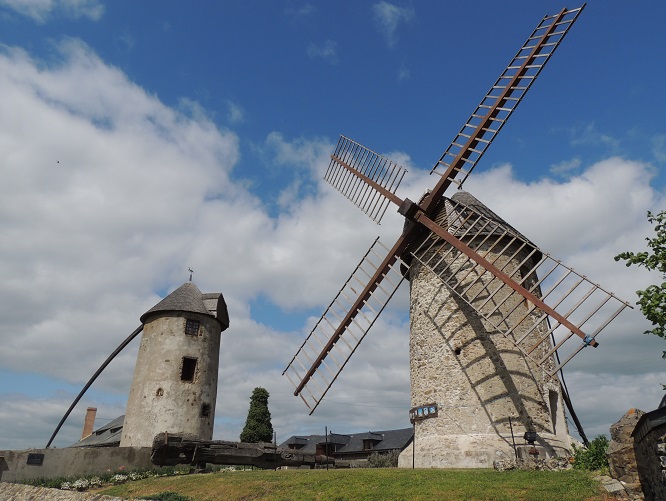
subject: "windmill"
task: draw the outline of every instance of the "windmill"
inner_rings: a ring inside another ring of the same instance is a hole
[[[378,224],[391,202],[406,219],[402,233],[391,247],[376,239],[283,372],[312,414],[404,279],[410,281],[410,348],[411,418],[416,431],[412,449],[402,452],[401,466],[490,466],[494,459],[524,455],[557,456],[570,448],[562,403],[563,397],[557,372],[586,346],[597,347],[596,337],[628,304],[547,254],[468,193],[460,191],[448,198],[445,193],[452,184],[461,187],[582,11],[584,6],[544,17],[478,105],[430,172],[440,176],[434,187],[416,203],[395,194],[406,171],[402,167],[346,137],[341,135],[324,178]]]

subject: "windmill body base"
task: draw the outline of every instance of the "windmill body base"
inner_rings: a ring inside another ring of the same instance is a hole
[[[494,434],[450,435],[431,434],[417,438],[416,444],[412,443],[400,454],[398,464],[399,468],[492,468],[496,460],[509,460],[517,458],[527,463],[537,459],[545,459],[569,455],[568,444],[563,443],[553,436],[540,436],[538,442],[533,445],[524,443],[521,437],[516,437],[516,448],[513,447],[511,436],[505,437]]]
[[[548,340],[549,324],[532,310],[529,303],[493,275],[478,270],[465,255],[452,253],[446,246],[428,245],[419,254],[420,262],[412,262],[410,269],[410,377],[412,407],[437,405],[437,415],[415,420],[414,450],[410,447],[401,453],[399,465],[405,467],[450,468],[488,468],[497,460],[541,458],[569,455],[570,444],[560,385],[557,377],[547,375],[555,364],[549,351],[553,345]],[[533,268],[529,260],[534,258],[529,250],[495,229],[500,236],[497,242],[484,241],[475,249],[499,269],[512,270],[513,277],[540,297],[536,273],[522,273]],[[518,338],[534,348],[530,358],[516,346]],[[537,436],[534,444],[528,444],[526,434]],[[436,216],[445,223],[448,215],[445,211]],[[524,324],[519,320],[533,317],[535,321]],[[449,284],[454,284],[458,292],[454,292]],[[540,366],[534,361],[544,359]]]

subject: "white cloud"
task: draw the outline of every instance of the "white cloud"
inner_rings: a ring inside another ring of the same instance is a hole
[[[295,24],[296,23],[302,22],[310,17],[318,11],[312,4],[306,3],[301,6],[297,7],[291,6],[293,5],[288,5],[285,10],[285,14],[290,21]]]
[[[666,162],[666,134],[659,134],[654,136],[652,140],[652,146],[653,154],[657,162],[663,163]]]
[[[337,42],[328,39],[321,45],[310,43],[307,48],[307,53],[310,58],[315,59],[321,59],[329,63],[334,65],[338,63],[337,46]]]
[[[373,5],[374,18],[380,32],[384,37],[389,47],[393,47],[397,42],[397,30],[401,23],[409,24],[415,19],[415,12],[413,8],[409,7],[400,7],[385,1],[381,1]]]
[[[243,108],[238,104],[231,101],[227,101],[228,111],[228,119],[231,124],[238,124],[244,122],[245,118],[245,112]]]
[[[581,163],[580,158],[575,158],[563,161],[553,165],[550,168],[550,172],[557,175],[570,175],[572,171],[576,171],[580,167]]]
[[[398,81],[402,81],[411,79],[411,74],[409,69],[403,64],[399,69],[398,74]]]
[[[60,44],[60,61],[36,61],[23,51],[9,48],[0,54],[0,177],[0,314],[4,327],[0,333],[0,365],[6,371],[30,371],[57,384],[81,386],[114,348],[137,326],[139,316],[158,301],[161,294],[188,280],[187,266],[195,268],[194,280],[203,291],[223,291],[231,313],[231,328],[223,334],[215,438],[236,439],[243,425],[252,388],[263,385],[272,393],[269,403],[279,441],[295,433],[321,432],[325,426],[339,432],[408,426],[408,337],[406,288],[400,291],[358,351],[312,418],[280,373],[307,334],[312,317],[296,328],[285,328],[267,312],[250,310],[251,300],[261,297],[286,314],[318,315],[336,293],[378,232],[388,245],[401,232],[402,218],[391,208],[379,228],[321,180],[333,143],[327,138],[286,138],[278,131],[269,134],[263,147],[273,166],[293,172],[295,182],[280,192],[281,210],[272,216],[263,202],[232,177],[241,157],[238,134],[215,127],[199,104],[184,99],[179,110],[171,109],[130,81],[121,71],[108,65],[82,43],[71,40]],[[663,206],[663,195],[649,186],[653,173],[646,164],[612,157],[582,169],[564,182],[545,179],[530,184],[515,179],[509,165],[473,175],[467,184],[470,191],[535,242],[630,301],[635,290],[650,282],[650,275],[613,262],[614,253],[639,246],[650,230],[644,212]],[[571,367],[594,378],[599,404],[579,410],[583,422],[603,427],[623,405],[649,405],[662,361],[655,340],[641,335],[644,324],[635,312],[623,316],[602,336],[600,349],[587,349]],[[0,396],[0,448],[42,446],[74,395],[60,393],[38,400],[13,390]],[[99,414],[111,418],[122,413],[122,400],[130,383],[137,345],[133,343],[106,371],[95,386],[97,393],[80,404],[56,445],[67,445],[76,439],[85,405],[97,405]],[[397,152],[388,156],[411,170],[398,194],[416,200],[435,180],[412,166],[409,156]],[[630,394],[650,384],[649,400],[617,399],[616,387]],[[572,395],[586,398],[593,390],[572,378]],[[610,371],[609,384],[598,384]]]
[[[104,12],[104,5],[98,0],[0,0],[0,4],[15,11],[20,14],[31,18],[38,23],[45,23],[51,16],[60,15],[70,18],[77,19],[84,17],[94,21],[100,20]]]
[[[610,149],[613,151],[617,151],[620,146],[620,140],[608,134],[606,134],[600,131],[595,123],[590,123],[583,126],[573,128],[571,132],[572,138],[571,143],[574,145],[586,145],[584,144],[600,145]]]

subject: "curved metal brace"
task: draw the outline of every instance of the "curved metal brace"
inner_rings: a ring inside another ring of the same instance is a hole
[[[45,448],[49,448],[54,439],[71,412],[78,403],[88,389],[101,373],[118,354],[143,330],[143,324],[131,333],[103,363],[86,384],[70,406],[60,421],[47,444]]]

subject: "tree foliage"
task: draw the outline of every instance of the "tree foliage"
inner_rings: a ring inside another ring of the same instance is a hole
[[[653,328],[644,332],[666,338],[666,211],[662,211],[655,215],[651,211],[647,213],[648,221],[654,225],[655,236],[646,238],[649,250],[641,252],[624,252],[616,256],[615,261],[625,260],[627,267],[634,265],[642,266],[651,271],[658,271],[661,275],[662,284],[652,284],[645,289],[636,292],[639,298],[638,304],[642,313],[652,324]],[[666,351],[662,356],[666,359]]]
[[[250,406],[246,422],[240,437],[240,441],[247,443],[272,442],[273,438],[273,428],[271,422],[271,417],[268,405],[269,392],[265,388],[257,387],[253,391],[250,401]]]

